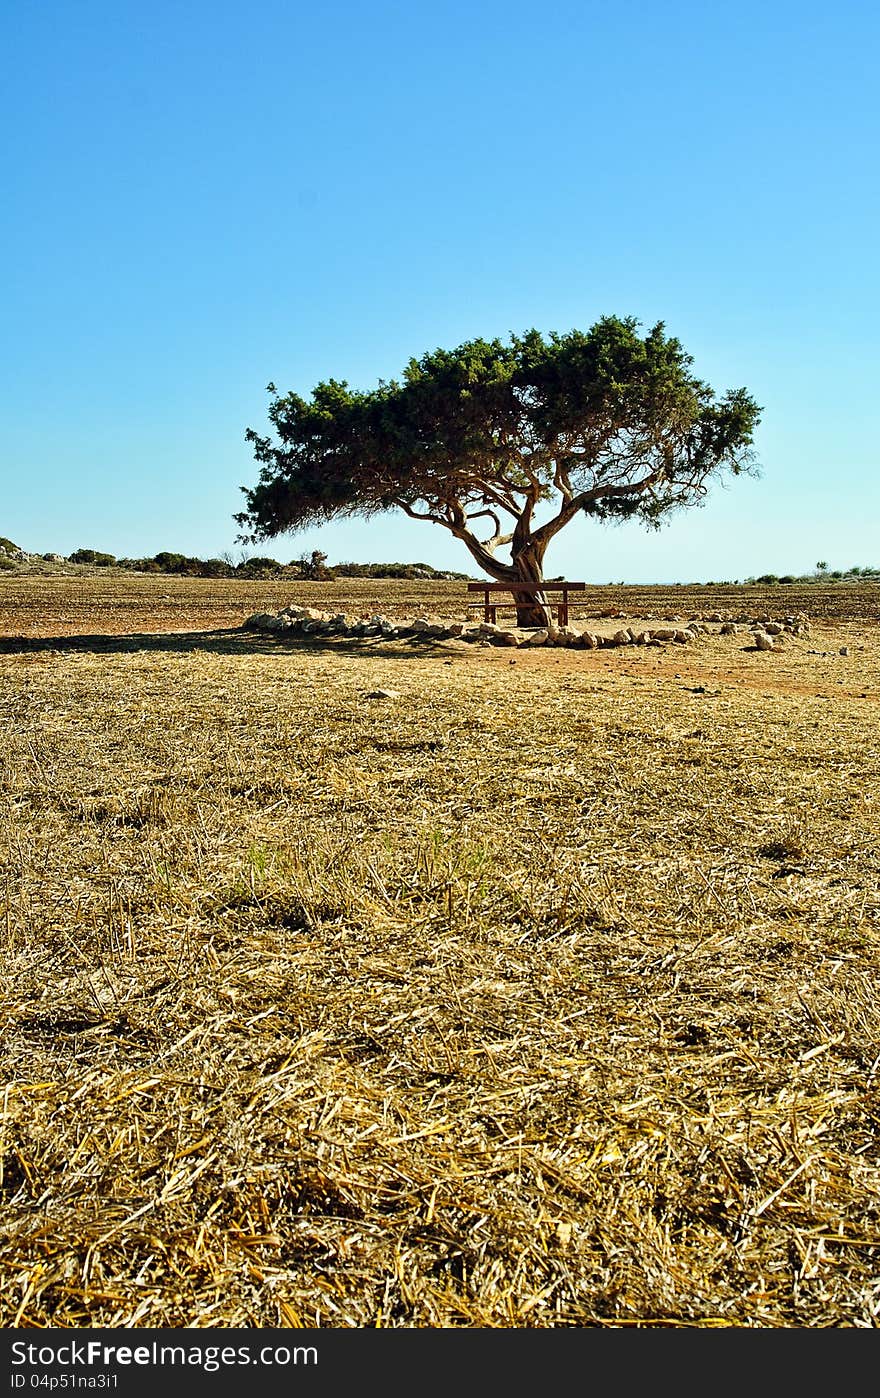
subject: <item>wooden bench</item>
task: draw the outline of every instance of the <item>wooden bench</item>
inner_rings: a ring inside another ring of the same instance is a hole
[[[583,582],[559,581],[548,581],[538,584],[524,583],[520,584],[471,582],[467,585],[469,593],[483,593],[482,601],[469,603],[468,608],[482,608],[485,622],[496,623],[498,608],[517,610],[518,605],[513,595],[527,596],[535,600],[540,596],[546,597],[547,605],[556,609],[558,625],[568,625],[570,604],[569,592],[584,591],[587,585]],[[510,602],[493,601],[491,594],[506,593],[512,598]]]

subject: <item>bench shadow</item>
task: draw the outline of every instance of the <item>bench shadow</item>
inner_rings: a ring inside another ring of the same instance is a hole
[[[343,654],[355,656],[376,655],[386,659],[404,659],[413,655],[425,655],[442,650],[444,644],[436,639],[404,638],[394,641],[371,637],[355,638],[310,636],[287,639],[276,635],[235,628],[207,631],[150,633],[82,634],[48,637],[0,636],[0,655],[69,654],[122,654],[149,653],[182,654],[200,652],[219,655],[294,655],[298,652]]]

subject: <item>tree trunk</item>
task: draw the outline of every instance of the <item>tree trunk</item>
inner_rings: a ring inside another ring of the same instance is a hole
[[[530,629],[547,627],[549,618],[549,611],[545,610],[546,600],[541,593],[537,599],[531,595],[514,592],[514,601],[516,605],[516,627]]]
[[[531,508],[530,504],[519,520],[512,541],[512,560],[510,564],[503,564],[462,525],[452,531],[466,546],[480,567],[493,579],[510,587],[516,607],[516,626],[526,628],[543,628],[551,623],[551,614],[544,594],[540,592],[535,596],[515,590],[518,582],[535,586],[543,583],[543,559],[546,548],[553,536],[552,532],[537,540],[530,532]]]
[[[516,620],[517,627],[526,628],[542,628],[547,626],[551,619],[545,595],[541,592],[536,596],[515,591],[515,581],[527,582],[531,585],[543,583],[542,560],[533,551],[518,556],[514,561],[511,580],[514,601],[517,607]]]

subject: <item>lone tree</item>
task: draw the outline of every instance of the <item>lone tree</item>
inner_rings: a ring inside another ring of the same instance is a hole
[[[713,478],[753,470],[752,440],[761,411],[745,389],[730,390],[721,398],[689,371],[693,360],[660,322],[642,338],[636,319],[602,318],[589,331],[543,336],[535,329],[508,342],[473,340],[451,351],[435,350],[409,362],[401,378],[362,393],[332,379],[317,386],[309,399],[268,386],[273,437],[246,431],[262,469],[255,488],[242,487],[248,508],[236,516],[246,542],[267,539],[343,516],[371,517],[394,508],[442,527],[462,541],[482,571],[514,588],[520,625],[540,624],[547,613],[526,594],[515,594],[515,583],[541,584],[547,545],[578,514],[606,521],[634,518],[653,528],[676,509],[701,503]],[[509,562],[497,556],[509,547]]]

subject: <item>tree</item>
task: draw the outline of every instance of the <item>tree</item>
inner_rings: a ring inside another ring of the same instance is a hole
[[[309,399],[268,386],[273,436],[246,431],[262,470],[254,488],[242,487],[248,508],[235,516],[245,541],[265,539],[344,516],[371,517],[394,508],[444,528],[464,544],[481,569],[500,583],[542,583],[545,553],[552,539],[580,514],[602,521],[633,519],[655,528],[674,510],[702,502],[713,477],[753,470],[752,440],[761,411],[745,389],[733,389],[720,398],[691,372],[692,359],[660,322],[642,338],[634,318],[605,317],[589,330],[543,336],[536,330],[502,341],[472,340],[451,351],[435,350],[409,362],[401,378],[362,393],[335,379],[318,384]],[[545,618],[524,593],[517,596],[519,624],[530,624]],[[497,555],[509,548],[509,562]]]
[[[313,550],[310,555],[304,552],[297,563],[303,579],[311,581],[326,581],[333,580],[334,574],[332,570],[327,567],[327,554],[319,550]]]

